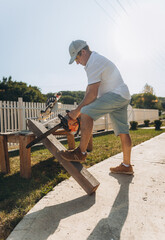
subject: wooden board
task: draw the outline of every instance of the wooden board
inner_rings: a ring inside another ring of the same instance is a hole
[[[64,150],[65,150],[65,147],[57,140],[55,136],[51,134],[41,141],[45,146],[55,157],[60,163],[67,171],[79,184],[86,192],[89,195],[96,191],[100,183],[91,175],[87,169],[83,167],[81,163],[77,162],[70,162],[65,160],[60,156],[59,151]],[[29,118],[28,122],[28,126],[31,131],[37,136],[41,135],[42,134],[48,130],[40,123],[34,120],[30,120]]]
[[[19,138],[19,144],[20,160],[20,173],[21,177],[26,178],[27,178],[27,179],[31,177],[31,149],[27,149],[26,147],[27,143],[28,145],[34,138],[35,137],[30,134],[25,134],[27,135],[22,134],[22,136],[20,133]]]
[[[0,135],[0,162],[1,172],[6,173],[10,173],[10,167],[9,160],[8,151],[7,140],[7,136],[5,135]]]

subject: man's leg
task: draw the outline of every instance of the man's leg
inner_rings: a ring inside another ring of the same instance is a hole
[[[86,150],[92,133],[93,125],[93,119],[86,114],[81,114],[81,138],[79,147],[74,150],[70,151],[61,151],[60,153],[63,159],[67,160],[68,161],[73,161],[80,162],[85,161],[87,155]]]
[[[86,151],[88,144],[89,141],[92,133],[93,125],[93,119],[89,116],[85,114],[81,114],[81,138],[79,148],[80,146],[81,152],[86,152]]]
[[[133,169],[132,167],[130,157],[131,159],[131,154],[132,142],[129,134],[119,134],[121,141],[123,153],[123,164],[122,162],[119,166],[115,167],[111,167],[110,170],[113,173],[118,173],[129,174],[133,174]]]
[[[120,137],[122,146],[123,154],[123,163],[127,165],[130,165],[131,151],[132,146],[132,142],[129,134],[121,134],[119,135]]]

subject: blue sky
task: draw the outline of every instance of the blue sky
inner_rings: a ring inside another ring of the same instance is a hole
[[[13,80],[22,81],[40,88],[42,93],[55,92],[62,90],[86,90],[87,80],[86,74],[82,66],[76,64],[68,65],[69,57],[68,46],[72,40],[81,39],[86,40],[92,50],[104,55],[116,64],[130,90],[131,94],[140,93],[146,83],[153,87],[156,95],[165,97],[165,17],[165,0],[159,0],[59,0],[0,0],[0,78],[12,76]]]

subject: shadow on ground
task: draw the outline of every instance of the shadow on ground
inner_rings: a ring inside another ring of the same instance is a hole
[[[33,239],[47,240],[49,236],[53,234],[56,230],[61,220],[73,215],[87,210],[95,204],[95,192],[92,196],[85,195],[79,198],[66,202],[52,206],[46,207],[43,209],[39,211],[29,214],[25,217],[28,221],[28,218],[36,220],[34,219],[38,219],[35,223],[35,227],[34,225],[30,227],[30,230],[26,236],[27,239],[31,239],[30,236],[33,236]],[[37,231],[35,230],[38,229]]]
[[[117,196],[114,202],[108,217],[100,220],[92,232],[87,239],[88,240],[120,240],[120,236],[122,229],[127,217],[129,208],[129,186],[132,181],[133,177],[134,176],[129,176],[117,175],[110,173],[109,175],[117,179],[118,183],[120,184],[120,188]]]

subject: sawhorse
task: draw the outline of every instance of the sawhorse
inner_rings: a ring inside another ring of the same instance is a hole
[[[10,173],[10,164],[8,150],[8,143],[15,143],[19,144],[20,165],[20,173],[21,177],[26,178],[30,178],[31,176],[31,149],[27,149],[25,146],[35,138],[35,136],[32,132],[28,131],[20,131],[18,132],[14,132],[0,133],[0,168],[2,173],[6,174]],[[69,149],[74,149],[75,147],[75,141],[74,136],[70,132],[66,132],[65,130],[60,129],[54,133],[52,134],[59,135],[65,135],[67,139]],[[93,143],[92,135],[91,137],[88,146],[88,151],[92,151]]]
[[[45,138],[41,141],[44,145],[54,156],[66,170],[79,184],[86,192],[89,195],[96,191],[99,185],[99,182],[91,175],[87,169],[83,167],[81,163],[77,162],[70,162],[65,160],[60,156],[59,151],[64,150],[65,150],[65,148],[56,138],[56,137],[51,134]],[[37,136],[41,135],[42,134],[48,130],[40,123],[36,121],[28,119],[28,126],[31,131]]]

